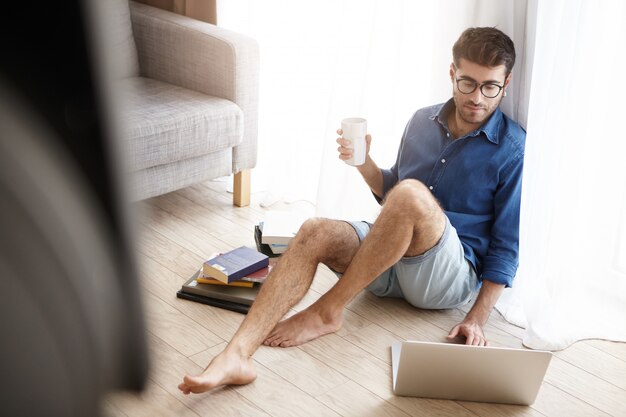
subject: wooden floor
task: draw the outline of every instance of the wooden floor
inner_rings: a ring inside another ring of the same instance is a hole
[[[340,331],[298,347],[285,349],[261,347],[254,356],[259,378],[251,385],[221,389],[202,395],[183,396],[176,388],[185,373],[199,374],[214,355],[221,351],[244,317],[240,314],[178,299],[174,294],[210,254],[243,245],[254,246],[253,226],[262,220],[265,212],[253,194],[251,207],[234,208],[224,182],[212,181],[140,203],[140,208],[144,214],[138,243],[142,290],[150,352],[151,370],[146,390],[140,394],[116,393],[104,401],[104,416],[460,416],[565,416],[569,417],[626,416],[626,344],[597,341],[583,341],[555,354],[535,403],[529,407],[396,397],[391,392],[390,344],[394,341],[408,339],[443,341],[450,328],[465,316],[462,310],[420,311],[399,300],[380,299],[363,292],[347,308],[343,327]],[[521,347],[522,330],[509,324],[495,311],[485,329],[489,341],[496,346]],[[314,301],[335,282],[334,274],[321,266],[308,294],[290,313],[301,310]],[[288,208],[299,209],[298,202]],[[303,202],[301,208],[312,208]]]

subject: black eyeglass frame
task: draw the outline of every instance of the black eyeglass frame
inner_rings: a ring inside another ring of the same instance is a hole
[[[487,98],[496,98],[502,91],[504,87],[496,83],[488,82],[480,84],[474,80],[470,78],[463,77],[461,78],[455,78],[457,89],[462,93],[467,95],[473,93],[476,89],[480,87],[480,91],[483,96]],[[491,96],[485,94],[483,90],[483,86],[492,86],[498,87],[498,91],[495,95]],[[460,87],[458,83],[462,81],[469,82],[473,83],[474,87],[469,91],[463,91]],[[457,70],[457,66],[453,63],[452,65],[456,73]]]
[[[500,94],[504,87],[504,86],[494,83],[489,82],[480,84],[475,81],[471,79],[465,78],[455,78],[456,84],[457,84],[457,88],[461,93],[466,94],[472,94],[477,88],[481,88],[480,89],[481,94],[487,98],[496,98]],[[494,95],[486,95],[483,89],[484,86],[494,87],[498,87],[498,92]],[[462,90],[459,84],[461,82],[468,82],[474,85],[470,91],[466,91]]]

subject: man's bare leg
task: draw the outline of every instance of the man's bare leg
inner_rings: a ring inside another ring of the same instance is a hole
[[[257,377],[251,357],[277,323],[291,307],[301,300],[309,288],[319,263],[323,262],[331,265],[341,271],[345,270],[357,251],[360,243],[355,231],[351,226],[344,222],[321,219],[313,219],[305,222],[298,234],[291,242],[288,249],[274,268],[258,295],[248,314],[224,351],[214,358],[200,376],[185,376],[183,382],[178,387],[184,394],[204,392],[218,386],[232,384],[245,384],[251,382]],[[342,325],[341,321],[323,323],[326,332],[335,331]]]
[[[264,342],[265,345],[287,347],[301,344],[335,330],[322,325],[322,323],[341,323],[344,308],[355,296],[377,277],[404,256],[415,256],[423,253],[436,245],[443,233],[446,221],[444,213],[427,188],[416,180],[407,180],[402,182],[389,193],[381,212],[341,279],[325,294],[305,310],[278,324]]]

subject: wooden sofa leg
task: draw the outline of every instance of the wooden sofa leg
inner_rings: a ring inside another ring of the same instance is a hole
[[[248,206],[250,203],[251,181],[251,171],[247,169],[234,174],[233,199],[233,203],[235,206],[242,207]]]

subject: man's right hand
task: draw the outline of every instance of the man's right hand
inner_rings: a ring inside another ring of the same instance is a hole
[[[336,142],[340,145],[337,149],[339,153],[339,159],[345,161],[351,158],[353,153],[353,149],[349,148],[350,142],[349,140],[344,139],[341,137],[343,133],[342,129],[338,129],[337,132],[340,136],[340,137],[337,138]],[[365,138],[366,140],[366,159],[369,154],[371,139],[371,137],[368,133]]]

